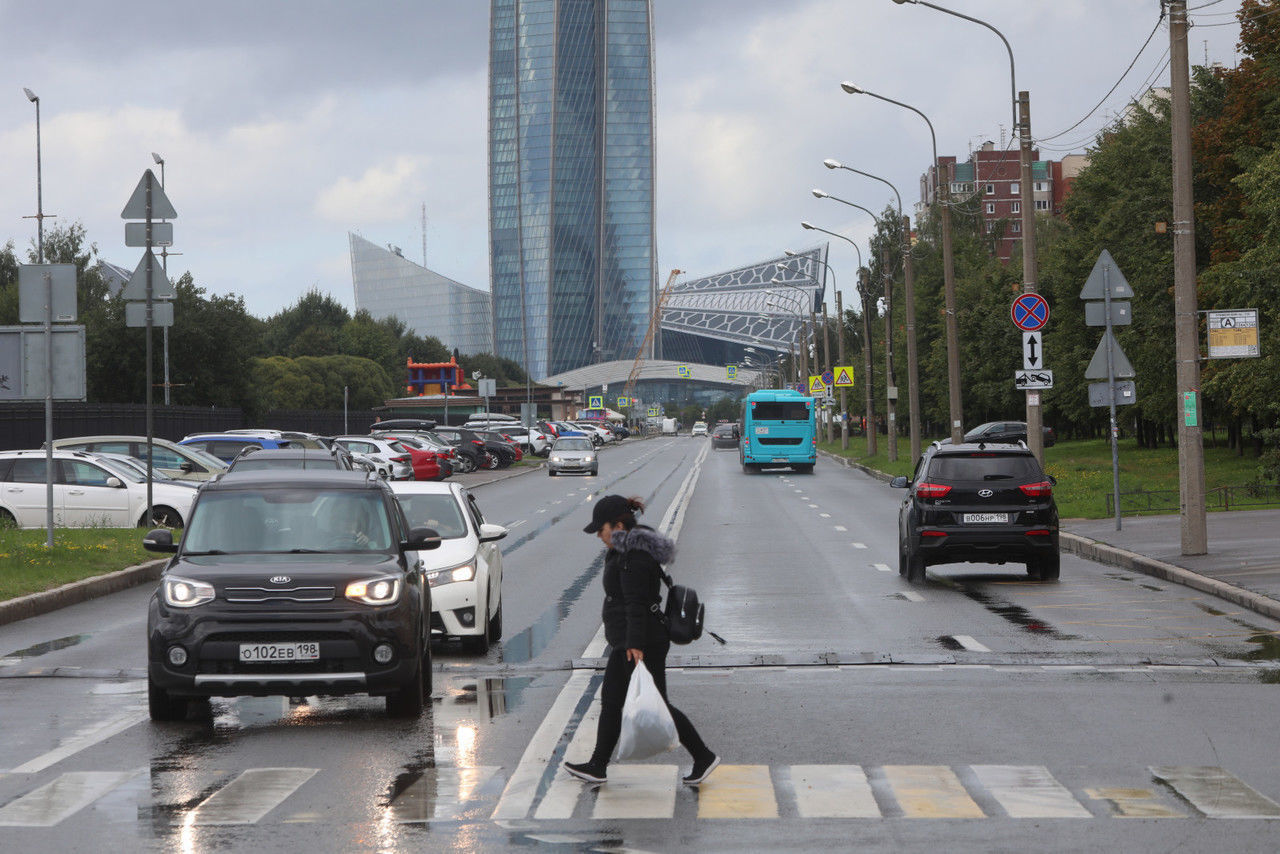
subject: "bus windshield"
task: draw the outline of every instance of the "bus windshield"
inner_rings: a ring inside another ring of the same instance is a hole
[[[795,401],[757,401],[752,407],[752,419],[756,421],[793,421],[806,422],[810,420],[810,409],[806,403]]]

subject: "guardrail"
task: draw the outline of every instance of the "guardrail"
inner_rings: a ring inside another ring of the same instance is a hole
[[[1247,507],[1280,505],[1280,485],[1222,486],[1206,490],[1206,509],[1225,511]],[[1139,515],[1145,513],[1175,513],[1180,511],[1180,494],[1178,490],[1140,490],[1120,493],[1120,507],[1122,515]],[[1109,493],[1104,496],[1107,516],[1114,515],[1114,496]]]

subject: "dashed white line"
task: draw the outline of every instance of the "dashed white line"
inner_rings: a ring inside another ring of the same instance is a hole
[[[810,508],[816,509],[819,505],[811,503],[807,505]]]
[[[965,649],[970,651],[981,652],[990,652],[991,650],[987,647],[974,639],[973,637],[964,635],[952,635],[953,639]]]
[[[851,543],[851,546],[856,549],[868,549],[867,545],[864,543],[855,541]],[[846,530],[841,526],[836,526],[837,530]]]
[[[888,573],[893,571],[889,565],[882,563],[875,563],[871,565],[879,571]]]
[[[923,602],[924,600],[923,596],[912,591],[904,591],[899,595],[905,600],[913,602]]]
[[[821,518],[830,518],[832,514],[826,513],[821,513],[819,514]]]

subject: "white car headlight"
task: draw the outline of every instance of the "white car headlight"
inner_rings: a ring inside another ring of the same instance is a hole
[[[552,456],[550,461],[557,462],[557,463],[563,461],[561,457],[559,456]]]
[[[583,457],[583,462],[590,463],[594,461],[594,455],[587,455]]]
[[[377,606],[393,604],[399,599],[401,588],[401,582],[399,578],[392,576],[381,576],[374,578],[366,579],[349,583],[345,590],[345,598],[365,604]]]
[[[434,587],[449,583],[469,581],[475,579],[475,562],[468,562],[457,566],[436,570],[428,571],[427,576],[429,586]]]
[[[164,600],[170,607],[190,608],[213,601],[216,597],[214,587],[209,584],[179,577],[171,576],[164,579],[162,583],[162,589]]]

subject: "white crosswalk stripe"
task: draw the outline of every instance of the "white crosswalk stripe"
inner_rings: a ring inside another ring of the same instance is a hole
[[[1067,788],[1054,779],[1046,768],[1035,766],[976,765],[971,768],[977,778],[1011,818],[1089,818],[1093,815],[1075,799]]]
[[[229,784],[213,794],[194,809],[184,823],[192,825],[235,825],[256,823],[290,796],[320,770],[312,768],[258,768],[246,770]]]
[[[466,767],[448,767],[433,769],[415,781],[396,797],[389,808],[391,819],[397,823],[417,823],[458,819],[467,805],[477,798],[479,792],[499,770],[498,766]]]
[[[880,811],[865,773],[859,765],[800,765],[791,767],[791,780],[800,816],[806,818],[879,818]]]
[[[1209,818],[1234,819],[1255,819],[1280,818],[1280,805],[1261,794],[1233,775],[1219,767],[1173,766],[1160,766],[1150,768],[1153,775],[1175,789],[1184,798]]]
[[[53,827],[140,772],[128,771],[124,772],[69,772],[15,800],[0,808],[0,827]]]

